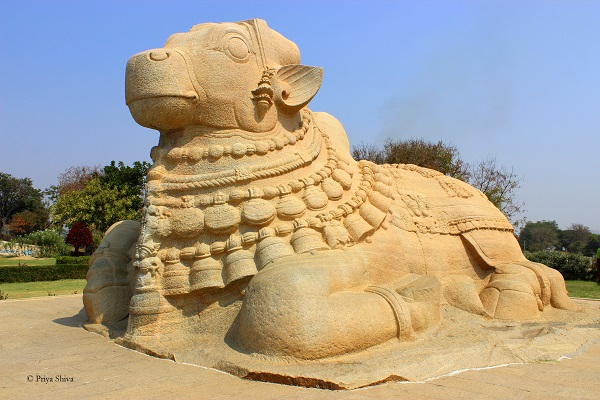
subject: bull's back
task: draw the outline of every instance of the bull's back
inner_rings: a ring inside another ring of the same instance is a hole
[[[495,259],[509,261],[523,257],[513,234],[513,227],[503,214],[492,204],[482,192],[464,182],[444,175],[437,171],[408,164],[386,166],[395,180],[395,195],[390,209],[391,215],[390,220],[396,231],[405,253],[406,262],[411,266],[411,272],[432,275],[464,274],[483,279],[488,276]]]

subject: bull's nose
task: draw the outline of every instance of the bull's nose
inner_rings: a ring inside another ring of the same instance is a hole
[[[169,56],[168,52],[164,50],[158,49],[159,50],[154,50],[149,53],[149,56],[150,60],[155,61],[162,61],[166,60]]]

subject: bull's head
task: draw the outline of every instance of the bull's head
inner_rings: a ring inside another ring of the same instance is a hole
[[[314,97],[320,87],[323,69],[299,65],[300,54],[296,45],[268,27],[265,21],[255,19],[236,23],[206,24],[195,25],[189,32],[172,35],[163,47],[139,53],[129,60],[126,72],[126,102],[134,118],[140,125],[165,132],[196,126],[224,129],[237,128],[252,132],[266,132],[272,130],[279,120],[292,117]]]

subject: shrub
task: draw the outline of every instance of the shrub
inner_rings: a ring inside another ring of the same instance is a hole
[[[524,252],[525,256],[531,261],[532,261],[544,264],[561,272],[565,280],[581,280],[590,281],[595,280],[594,272],[591,267],[592,263],[592,258],[578,254],[566,252],[550,251],[538,251],[536,252]]]
[[[28,282],[43,281],[51,281],[63,279],[85,279],[88,268],[87,263],[86,265],[78,264],[65,264],[53,266],[29,266],[7,267],[0,268],[0,283]]]
[[[32,232],[19,238],[19,242],[26,244],[32,244],[39,247],[39,254],[36,256],[43,257],[55,257],[64,254],[70,254],[70,248],[66,243],[63,237],[58,232],[48,229],[48,230]]]
[[[87,267],[90,256],[60,256],[56,257],[56,265],[86,265]]]

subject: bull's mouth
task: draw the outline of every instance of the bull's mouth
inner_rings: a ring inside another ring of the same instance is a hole
[[[129,106],[135,102],[143,100],[152,99],[168,98],[177,99],[183,99],[188,100],[195,104],[199,101],[199,96],[194,92],[190,92],[186,94],[166,94],[148,95],[136,97],[132,99],[128,99],[126,102],[126,105]]]
[[[148,93],[141,93],[131,96],[125,100],[131,114],[137,123],[143,126],[163,132],[178,130],[191,123],[196,117],[199,111],[199,102],[198,97],[195,92],[190,91],[182,93],[162,93],[158,94]]]

